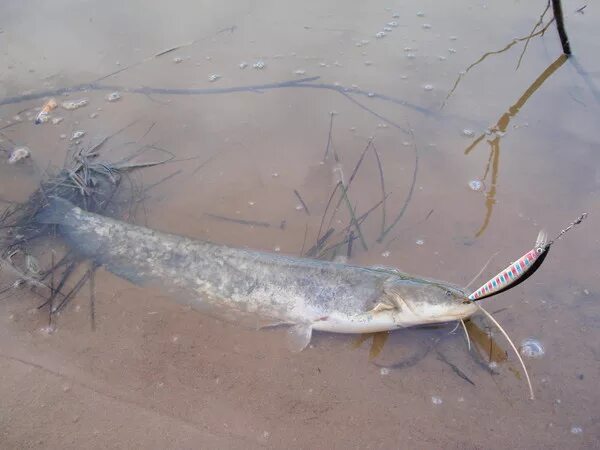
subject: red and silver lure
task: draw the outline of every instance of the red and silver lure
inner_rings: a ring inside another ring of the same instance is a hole
[[[521,283],[531,276],[541,265],[548,254],[551,246],[555,241],[559,239],[568,231],[583,220],[588,215],[584,212],[577,220],[573,222],[566,228],[561,231],[554,240],[548,242],[546,233],[542,230],[538,235],[534,248],[529,251],[475,291],[467,297],[471,301],[478,301],[490,297],[513,287]]]

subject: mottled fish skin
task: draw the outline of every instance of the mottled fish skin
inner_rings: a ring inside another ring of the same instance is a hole
[[[440,282],[415,278],[392,269],[370,268],[230,247],[161,232],[92,214],[61,201],[61,207],[70,206],[46,222],[58,223],[60,232],[77,251],[105,266],[108,270],[137,284],[159,286],[167,291],[183,293],[191,306],[212,315],[234,321],[244,317],[262,324],[304,324],[315,329],[337,332],[355,333],[387,330],[426,323],[442,322],[467,317],[474,312],[475,306],[462,303],[466,294],[456,287]]]

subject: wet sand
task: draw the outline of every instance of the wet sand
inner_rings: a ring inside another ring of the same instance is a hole
[[[461,1],[446,6],[432,1],[379,5],[327,1],[292,4],[279,2],[222,4],[179,1],[162,4],[104,2],[98,5],[64,0],[50,4],[28,1],[0,5],[0,99],[94,82],[120,88],[122,100],[106,102],[110,87],[58,96],[59,102],[87,97],[90,104],[72,112],[59,108],[50,115],[65,118],[59,125],[31,123],[44,98],[0,105],[0,150],[26,145],[33,157],[21,165],[6,165],[7,153],[0,151],[0,201],[23,201],[38,186],[43,168],[62,166],[74,130],[85,130],[82,147],[124,129],[110,140],[105,155],[116,158],[146,144],[168,150],[178,161],[136,173],[135,182],[147,186],[181,169],[180,173],[153,189],[134,220],[153,228],[232,245],[295,254],[314,243],[328,198],[336,182],[333,149],[347,180],[371,136],[382,161],[386,191],[386,225],[399,213],[411,188],[417,148],[418,168],[412,197],[400,221],[379,244],[383,213],[378,208],[361,227],[369,250],[354,242],[352,264],[393,266],[407,272],[465,285],[498,250],[481,283],[529,249],[542,226],[553,236],[584,211],[591,213],[586,222],[555,245],[543,267],[526,283],[485,303],[517,343],[532,336],[544,344],[545,356],[527,361],[537,399],[530,401],[514,354],[490,373],[453,324],[434,329],[409,329],[392,333],[379,356],[369,361],[369,342],[355,348],[356,337],[317,333],[306,351],[294,355],[285,348],[284,330],[252,331],[203,316],[154,291],[144,290],[101,270],[96,275],[96,331],[91,331],[87,285],[58,317],[49,333],[47,310],[36,310],[42,300],[25,290],[11,291],[0,300],[0,447],[11,448],[595,448],[600,446],[598,399],[600,319],[600,247],[596,232],[600,182],[598,72],[598,10],[591,4],[579,15],[579,4],[564,4],[567,28],[582,76],[571,61],[557,61],[561,50],[554,26],[531,40],[519,69],[515,70],[524,42],[491,56],[467,72],[441,108],[458,75],[487,52],[501,50],[514,39],[528,35],[544,9],[544,1],[506,5]],[[360,215],[382,198],[379,173],[374,155],[369,151],[348,194]],[[311,86],[196,95],[137,94],[126,90],[140,87],[206,89],[261,85],[319,75]],[[270,223],[270,227],[241,225],[216,219],[206,214]],[[350,222],[343,205],[332,224],[338,231]],[[335,111],[330,156],[321,164],[328,139],[331,112]],[[383,39],[374,37],[388,22],[398,22]],[[482,179],[484,191],[472,191],[468,182]],[[464,381],[443,359],[460,369],[474,384]],[[302,210],[294,189],[303,197],[311,215]],[[153,55],[176,46],[182,47],[158,57]],[[13,281],[0,273],[2,287]]]

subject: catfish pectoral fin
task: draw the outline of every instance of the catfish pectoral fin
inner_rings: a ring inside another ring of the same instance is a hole
[[[312,335],[312,326],[308,324],[297,324],[289,328],[287,334],[287,346],[289,350],[296,353],[301,351],[305,349],[310,342]]]

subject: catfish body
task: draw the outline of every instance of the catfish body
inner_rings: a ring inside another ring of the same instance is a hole
[[[464,301],[466,295],[462,290],[442,282],[418,278],[388,268],[371,268],[231,247],[157,231],[84,211],[61,199],[55,198],[38,214],[37,221],[58,225],[60,233],[76,252],[93,260],[115,274],[137,284],[155,286],[172,293],[198,310],[229,321],[249,323],[257,326],[286,324],[291,326],[290,335],[294,347],[301,350],[310,340],[312,329],[345,333],[359,333],[385,331],[408,326],[449,321],[469,317],[477,308]]]

